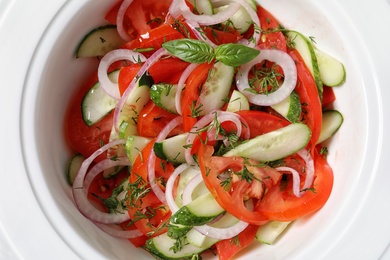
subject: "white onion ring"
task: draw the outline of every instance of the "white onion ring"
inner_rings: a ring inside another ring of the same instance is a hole
[[[185,149],[185,154],[186,162],[191,165],[196,165],[196,164],[191,154],[191,149],[190,145],[192,144],[197,136],[197,131],[208,125],[209,123],[213,122],[216,115],[218,123],[224,123],[222,122],[230,121],[234,123],[237,127],[237,135],[241,137],[242,131],[242,122],[246,121],[239,115],[235,113],[224,111],[212,111],[203,117],[194,125],[190,131],[186,140],[186,143],[189,147]],[[245,138],[249,138],[250,135],[249,128],[245,127]],[[208,135],[211,141],[212,141],[217,139],[214,133],[213,137]]]
[[[291,173],[293,177],[293,193],[295,196],[300,198],[303,194],[301,194],[300,183],[300,177],[298,172],[294,169],[290,167],[276,167],[278,168],[274,168],[278,171],[286,171]]]
[[[162,191],[155,180],[155,168],[156,156],[153,150],[153,148],[149,156],[148,163],[148,178],[151,188],[156,196],[162,203],[166,204],[166,197],[164,191]],[[179,125],[182,124],[182,118],[183,117],[179,116],[169,122],[161,131],[157,137],[155,142],[159,142],[165,139],[172,130]]]
[[[107,72],[111,64],[117,61],[123,60],[127,60],[134,63],[139,61],[143,62],[146,60],[145,56],[139,53],[126,49],[117,49],[109,52],[103,57],[99,64],[98,71],[98,77],[100,85],[105,92],[111,97],[119,101],[121,97],[119,91],[118,84],[112,82],[109,78]]]
[[[303,193],[312,186],[314,178],[315,171],[314,167],[314,163],[313,158],[312,158],[310,153],[305,149],[303,149],[297,153],[305,162],[306,164],[305,171],[306,175],[305,182],[302,188],[303,192]]]
[[[163,56],[169,53],[165,50],[166,49],[161,48],[158,50],[151,56],[147,59],[145,57],[145,62],[140,69],[137,74],[134,78],[129,84],[129,85],[123,94],[118,103],[115,110],[113,120],[114,122],[115,129],[117,132],[122,121],[121,118],[121,112],[126,104],[126,102],[134,87],[139,79],[146,73],[149,68]],[[119,89],[118,92],[119,94]]]
[[[202,174],[198,173],[200,174],[195,175],[187,184],[183,192],[182,198],[183,202],[183,205],[185,205],[191,202],[192,200],[192,194],[194,190],[199,184],[203,182],[203,179]]]
[[[200,64],[191,63],[185,70],[184,70],[178,82],[177,89],[177,91],[175,95],[175,103],[176,109],[179,115],[182,115],[181,102],[181,95],[183,90],[185,86],[185,83],[188,78],[190,75]]]
[[[123,238],[127,239],[132,238],[139,237],[143,235],[143,233],[137,229],[131,230],[124,230],[119,227],[116,225],[111,224],[111,225],[99,223],[94,223],[97,227],[106,233],[114,237]]]
[[[126,13],[127,10],[133,1],[134,0],[124,0],[121,5],[118,11],[117,18],[116,16],[117,30],[119,35],[123,40],[128,41],[132,40],[132,39],[127,33],[125,30],[123,25],[124,21],[124,17]]]
[[[236,81],[238,90],[247,97],[250,102],[257,105],[262,106],[270,106],[276,104],[280,102],[289,96],[294,89],[296,85],[297,79],[297,71],[294,60],[286,53],[282,51],[275,49],[263,49],[257,57],[250,62],[240,67],[236,77]],[[283,69],[284,75],[284,81],[277,91],[267,94],[255,94],[250,92],[245,89],[250,89],[248,75],[251,68],[255,65],[265,60],[271,61],[276,63]]]
[[[88,190],[85,190],[83,185],[85,177],[87,173],[88,168],[95,158],[106,151],[111,147],[125,143],[125,139],[120,139],[111,142],[105,145],[99,149],[94,152],[91,156],[84,160],[75,179],[72,187],[72,191],[75,203],[81,214],[82,214],[87,218],[94,222],[105,223],[103,224],[121,223],[130,219],[130,217],[127,211],[123,214],[112,214],[106,213],[96,209],[88,200],[87,195]]]
[[[166,184],[166,188],[165,195],[167,204],[169,207],[173,215],[177,210],[178,212],[179,208],[179,207],[175,201],[174,197],[173,196],[173,187],[176,180],[179,175],[186,170],[191,167],[190,165],[186,164],[181,164],[181,165],[177,167],[169,178]]]

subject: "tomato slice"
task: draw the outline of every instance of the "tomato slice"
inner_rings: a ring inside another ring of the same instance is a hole
[[[205,184],[222,208],[231,214],[240,219],[251,224],[258,225],[262,225],[269,219],[259,211],[252,211],[247,209],[245,202],[248,198],[261,199],[265,191],[277,184],[281,178],[282,174],[270,167],[265,166],[255,161],[246,159],[239,157],[224,157],[212,156],[215,148],[205,145],[201,145],[198,156],[199,164]],[[229,182],[220,180],[221,176]],[[227,178],[226,174],[230,176]]]
[[[312,135],[310,140],[310,144],[312,148],[312,152],[320,135],[322,122],[322,108],[321,101],[319,97],[317,87],[313,77],[311,73],[305,64],[303,60],[299,54],[296,50],[290,50],[289,53],[294,60],[295,61],[298,75],[298,81],[295,90],[298,94],[300,98],[302,104],[303,116],[302,121],[309,127],[312,132]]]
[[[313,190],[309,190],[300,198],[297,197],[291,194],[291,189],[286,188],[282,191],[280,186],[275,186],[269,190],[262,200],[256,205],[255,209],[267,218],[271,220],[284,221],[292,221],[319,210],[326,202],[331,194],[333,183],[333,173],[332,169],[324,158],[315,151],[314,166],[315,164],[315,179],[313,185]]]
[[[124,27],[127,32],[132,38],[136,38],[140,35],[148,33],[150,30],[159,26],[163,23],[168,12],[169,7],[172,1],[173,0],[162,0],[158,1],[152,0],[134,0],[126,12],[124,19]],[[116,25],[116,19],[120,6],[123,1],[121,1],[112,6],[105,16],[105,19],[111,23]]]
[[[287,48],[286,39],[282,32],[278,31],[280,32],[264,33],[262,35],[260,41],[258,45],[261,49],[268,49],[275,48],[286,52]],[[271,30],[280,28],[279,27],[279,23],[275,17],[265,9],[262,7],[258,5],[257,8],[257,13],[260,20],[261,27],[263,31]]]
[[[173,28],[171,24],[164,24],[158,27],[157,27],[150,31],[146,34],[142,34],[133,40],[125,44],[121,47],[133,50],[134,49],[146,49],[143,53],[144,55],[149,56],[155,51],[161,48],[163,43],[172,40],[184,38],[184,37],[180,32]],[[151,51],[147,51],[148,48]]]
[[[194,125],[197,121],[197,115],[196,111],[203,109],[199,106],[198,102],[200,94],[200,90],[202,86],[206,81],[209,75],[209,71],[213,68],[214,63],[203,63],[196,68],[187,79],[185,89],[183,90],[181,102],[183,121],[183,128],[185,132],[189,132]]]
[[[183,71],[188,67],[190,63],[180,60],[181,59],[171,57],[171,58],[162,59],[158,61],[151,66],[149,70],[149,74],[153,79],[155,83],[166,83],[177,84],[180,78]]]
[[[149,137],[153,138],[158,136],[162,129],[172,120],[178,116],[171,113],[155,105],[153,101],[149,101],[146,105],[142,110],[138,118],[137,125],[138,133],[140,136]],[[176,127],[169,135],[176,135],[183,132],[181,126]]]
[[[322,101],[322,105],[323,107],[327,106],[331,104],[336,100],[336,96],[335,95],[332,87],[323,86]]]
[[[129,207],[128,211],[134,224],[144,235],[153,236],[166,232],[167,228],[163,226],[171,215],[171,213],[168,206],[164,205],[156,196],[152,191],[146,192],[149,187],[148,182],[148,160],[154,144],[154,139],[140,152],[142,156],[138,156],[133,164],[130,176],[130,181],[129,198],[128,203]],[[156,158],[155,168],[156,174],[156,179],[163,178],[165,183],[174,170],[173,165],[158,158]]]
[[[217,251],[218,257],[219,260],[227,260],[232,259],[234,255],[235,255],[242,250],[250,245],[254,239],[259,226],[254,225],[250,225],[235,237],[217,242],[215,246]]]
[[[136,63],[129,66],[122,67],[120,70],[119,76],[118,79],[118,83],[120,95],[124,95],[123,94],[126,90],[131,82],[137,74],[139,71],[141,67],[141,65],[137,63]]]

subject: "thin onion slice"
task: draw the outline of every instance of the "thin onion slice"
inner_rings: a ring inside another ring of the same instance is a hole
[[[127,60],[134,63],[139,61],[143,62],[146,60],[145,56],[139,53],[126,49],[117,49],[109,52],[103,57],[99,64],[98,71],[98,77],[100,85],[105,92],[111,97],[119,101],[121,97],[119,91],[118,84],[112,82],[109,78],[107,72],[109,68],[114,62],[123,60]]]
[[[297,70],[293,59],[286,53],[280,50],[274,49],[263,49],[257,57],[250,62],[240,67],[236,77],[236,81],[238,90],[247,97],[250,102],[257,105],[262,106],[270,106],[276,104],[280,102],[289,96],[294,89],[296,85],[297,79]],[[251,88],[249,85],[249,72],[253,66],[265,60],[271,61],[276,63],[283,69],[284,75],[284,80],[282,85],[275,91],[271,93],[267,94],[255,94],[247,90]]]
[[[274,168],[278,171],[289,172],[292,174],[293,178],[293,193],[296,197],[300,197],[304,194],[301,194],[300,189],[300,177],[298,172],[294,169],[290,167],[276,167],[278,168]]]
[[[156,181],[155,170],[156,155],[155,154],[153,150],[152,150],[149,156],[148,163],[148,178],[151,188],[156,196],[161,202],[165,204],[166,202],[166,198],[165,194],[158,185]],[[161,131],[159,135],[157,137],[155,142],[159,142],[165,139],[172,130],[179,125],[182,124],[182,118],[183,117],[179,116],[169,122]]]
[[[306,165],[305,168],[305,173],[306,175],[305,182],[302,188],[303,192],[302,190],[303,193],[312,186],[314,179],[314,177],[315,171],[313,158],[312,158],[310,153],[305,149],[302,149],[302,150],[298,152],[298,155],[304,160]]]
[[[117,30],[119,35],[123,40],[128,41],[132,40],[132,39],[127,33],[124,28],[124,18],[127,10],[133,1],[134,0],[124,0],[121,5],[118,11],[117,17],[116,18]]]
[[[81,214],[82,214],[87,218],[94,222],[102,223],[107,224],[117,223],[121,223],[130,219],[130,217],[127,211],[122,214],[111,214],[103,212],[95,208],[90,202],[87,197],[88,190],[84,190],[84,180],[87,173],[89,167],[95,158],[106,151],[111,147],[118,145],[125,144],[125,139],[120,139],[109,143],[105,145],[96,151],[89,157],[83,162],[75,179],[72,188],[73,195],[75,203]],[[128,165],[125,159],[123,162],[124,165]],[[101,167],[100,165],[95,167]]]
[[[129,85],[123,94],[118,103],[114,113],[114,119],[113,117],[115,129],[118,132],[120,124],[122,123],[124,117],[127,117],[124,115],[122,115],[122,113],[124,106],[126,106],[128,98],[138,81],[149,69],[152,65],[160,59],[160,58],[168,53],[165,49],[161,48],[158,50],[151,56],[147,59],[141,59],[142,62],[145,61],[144,63],[141,67],[137,74],[129,84]]]
[[[143,235],[143,233],[137,229],[131,230],[124,230],[122,229],[118,226],[113,224],[109,224],[95,223],[96,226],[103,231],[108,234],[114,237],[123,238],[127,239],[132,238],[139,237]]]
[[[173,196],[173,190],[175,182],[177,178],[180,174],[192,166],[188,165],[189,164],[181,164],[181,165],[177,167],[169,178],[166,184],[166,188],[165,195],[167,204],[169,207],[173,215],[177,210],[178,212],[179,208],[179,207],[175,201],[174,197]]]

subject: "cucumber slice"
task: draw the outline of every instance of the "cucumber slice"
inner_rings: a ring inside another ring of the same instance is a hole
[[[138,155],[140,155],[143,148],[152,140],[150,139],[145,137],[134,135],[136,136],[132,135],[127,137],[125,146],[126,154],[128,158],[131,163],[132,166],[134,162]]]
[[[220,109],[224,105],[226,100],[228,97],[233,80],[234,74],[234,68],[226,65],[221,62],[217,62],[214,66],[210,73],[208,80],[203,85],[199,98],[200,108],[201,110],[200,115],[204,115],[214,110]]]
[[[182,133],[184,134],[177,135],[166,139],[160,142],[155,143],[153,148],[156,155],[158,157],[164,160],[167,160],[174,163],[182,163],[186,162],[185,157],[185,151],[186,139],[188,135],[188,133]]]
[[[200,196],[188,204],[182,207],[175,213],[171,217],[171,223],[176,224],[188,226],[196,226],[205,224],[209,222],[217,217],[221,214],[225,212],[223,208],[219,205],[213,196],[210,192]]]
[[[300,98],[298,94],[294,91],[290,94],[291,95],[281,102],[272,106],[271,107],[277,112],[291,122],[294,123],[298,122],[300,118],[302,110],[302,106],[300,102]]]
[[[238,90],[234,90],[229,100],[229,102],[226,110],[231,112],[235,112],[243,110],[249,110],[250,108],[249,102],[245,95],[244,95],[240,92]]]
[[[321,78],[319,66],[317,58],[314,47],[310,39],[298,32],[294,31],[288,31],[287,34],[289,40],[289,44],[299,52],[305,63],[309,69],[316,83],[320,99],[322,100],[323,84]]]
[[[200,174],[200,170],[192,167],[191,167],[187,169],[180,174],[179,182],[176,190],[176,194],[175,201],[178,206],[181,207],[183,206],[182,197],[184,190],[190,180],[197,175]]]
[[[82,164],[86,158],[82,154],[78,153],[71,158],[68,164],[67,171],[67,180],[70,185],[73,185],[74,179],[75,179]]]
[[[159,107],[164,109],[174,114],[178,114],[175,103],[175,98],[177,90],[177,84],[168,84],[162,83],[158,84],[153,84],[150,90],[150,97],[153,102]]]
[[[79,44],[76,49],[76,58],[87,57],[96,57],[103,56],[110,51],[116,49],[126,42],[120,37],[118,33],[115,25],[107,25],[105,26],[101,26],[96,28],[92,30],[86,35],[84,37]]]
[[[89,126],[91,126],[99,121],[110,112],[115,108],[118,102],[114,99],[105,93],[103,89],[100,87],[100,83],[96,82],[91,89],[87,92],[83,98],[81,105],[83,121]],[[116,70],[108,74],[109,79],[114,83],[118,83],[119,70]]]
[[[264,244],[272,245],[276,239],[280,236],[290,223],[290,222],[270,221],[264,225],[260,226],[255,236],[258,241]]]
[[[194,6],[194,9],[200,14],[211,15],[214,13],[213,10],[212,4],[210,0],[189,0],[189,3]]]
[[[256,160],[260,162],[268,162],[278,160],[297,152],[307,145],[311,136],[311,131],[308,126],[302,123],[294,123],[287,126],[271,132],[258,136],[243,143],[237,146],[222,156],[224,157],[235,156],[239,156]]]
[[[333,57],[321,51],[322,50],[315,49],[315,53],[317,58],[320,72],[321,79],[324,85],[332,87],[334,86],[338,86],[344,83],[346,78],[346,73],[344,65],[340,61]]]
[[[189,243],[184,243],[183,247],[177,252],[171,249],[175,248],[175,244],[176,240],[171,238],[165,233],[150,239],[146,241],[144,248],[147,251],[158,259],[191,259],[192,255],[196,255],[206,250],[216,243],[219,240],[208,238],[207,237],[200,248]]]
[[[343,122],[343,116],[339,111],[335,110],[329,110],[323,112],[322,120],[322,124],[320,136],[317,142],[318,143],[320,143],[326,140],[331,137],[338,131],[341,126]]]

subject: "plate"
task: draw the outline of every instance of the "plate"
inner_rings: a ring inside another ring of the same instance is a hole
[[[20,0],[0,0],[0,7],[0,76],[0,85],[3,92],[0,98],[0,108],[3,115],[3,126],[0,133],[3,138],[0,160],[3,173],[2,188],[0,192],[0,258],[19,259],[53,258],[58,259],[107,259],[124,258],[129,255],[130,243],[106,236],[80,215],[73,205],[70,190],[62,174],[65,162],[69,155],[61,137],[64,106],[74,90],[73,86],[82,81],[84,75],[89,73],[88,61],[74,63],[71,56],[75,46],[82,35],[92,27],[99,24],[104,10],[110,3],[103,0],[54,0],[49,2],[40,0],[30,3]],[[346,84],[335,91],[338,98],[336,105],[345,115],[345,124],[330,145],[331,152],[329,160],[335,170],[335,187],[328,204],[317,214],[296,222],[275,246],[252,250],[238,259],[294,259],[310,258],[337,259],[349,258],[358,259],[390,259],[390,252],[386,251],[390,241],[390,206],[382,201],[390,195],[386,156],[390,151],[390,122],[383,111],[390,111],[390,75],[387,71],[390,54],[387,44],[390,40],[386,30],[390,25],[390,3],[385,0],[366,1],[340,0],[321,1],[317,0],[260,0],[262,4],[273,13],[286,27],[296,29],[315,38],[319,47],[341,59],[347,67],[348,78]],[[137,259],[151,259],[148,255],[137,249]],[[62,65],[72,64],[71,68]]]

